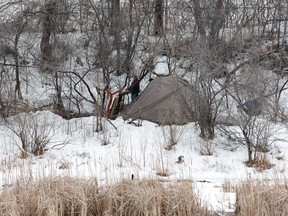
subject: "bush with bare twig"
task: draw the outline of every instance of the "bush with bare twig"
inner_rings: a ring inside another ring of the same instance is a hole
[[[27,155],[27,153],[31,153],[34,155],[38,156],[43,154],[46,146],[50,141],[53,135],[51,135],[52,125],[48,123],[46,119],[42,123],[37,116],[37,112],[36,114],[26,113],[18,115],[13,118],[9,119],[7,126],[16,136],[19,139],[15,141],[17,146],[21,149],[21,155]]]

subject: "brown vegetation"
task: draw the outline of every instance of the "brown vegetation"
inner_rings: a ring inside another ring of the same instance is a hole
[[[249,215],[258,216],[263,216],[288,215],[288,201],[287,203],[288,198],[287,181],[283,183],[279,181],[273,182],[267,180],[257,181],[252,181],[250,180],[243,183],[237,188],[236,213],[237,216],[245,216]]]
[[[162,183],[155,180],[131,181],[123,181],[107,187],[99,187],[98,183],[96,179],[82,180],[65,177],[57,177],[55,178],[47,178],[36,182],[26,181],[19,181],[14,185],[5,187],[0,197],[0,215],[83,215],[126,215],[183,215],[213,215],[205,207],[201,206],[193,191],[191,182]]]

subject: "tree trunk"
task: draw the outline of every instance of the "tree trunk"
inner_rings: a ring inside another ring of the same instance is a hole
[[[200,34],[204,39],[206,36],[205,26],[202,14],[202,10],[200,5],[200,1],[198,0],[193,0],[193,6],[195,19],[198,30]]]
[[[8,116],[7,113],[7,108],[5,104],[2,100],[1,95],[0,98],[0,114],[2,118],[4,118],[5,121]]]
[[[42,69],[46,72],[52,72],[52,66],[51,68],[52,60],[52,47],[50,43],[50,38],[54,28],[53,18],[56,8],[57,4],[56,1],[49,1],[49,2],[45,4],[44,11],[44,15],[42,23],[42,36],[40,44],[40,47],[42,55]]]
[[[121,69],[123,73],[130,74],[130,73],[132,69],[132,59],[131,59],[135,48],[133,46],[133,35],[134,31],[133,16],[133,6],[134,0],[129,0],[129,23],[127,39],[127,44],[126,55],[124,60],[121,66]]]
[[[200,137],[205,140],[211,140],[213,139],[215,134],[214,129],[214,123],[212,113],[208,112],[202,111],[199,123],[200,129]]]
[[[110,12],[111,23],[110,30],[114,37],[114,43],[117,55],[117,63],[116,61],[117,69],[117,75],[121,75],[122,74],[121,65],[121,55],[120,51],[121,47],[120,26],[120,0],[111,0],[111,14]]]
[[[110,30],[113,35],[117,34],[118,32],[119,22],[120,24],[119,20],[120,12],[120,0],[111,0],[111,6],[110,17],[111,21]]]
[[[61,85],[59,81],[58,72],[55,72],[55,83],[56,97],[55,108],[56,112],[63,116],[64,114],[65,116],[65,109],[63,103],[61,93],[62,95],[62,89]]]
[[[19,59],[19,55],[18,46],[20,37],[23,32],[26,25],[28,23],[27,16],[23,15],[24,16],[20,16],[17,20],[17,31],[14,40],[13,51],[13,55],[15,66],[15,78],[16,82],[15,89],[15,99],[23,100],[20,84],[20,74]],[[23,13],[24,15],[24,12]]]
[[[163,36],[164,33],[163,28],[164,24],[163,26],[164,3],[164,0],[155,0],[155,12],[154,31],[154,35],[157,36]]]
[[[252,155],[253,153],[253,145],[251,141],[247,132],[246,133],[246,129],[245,127],[242,131],[242,132],[244,136],[247,147],[248,159],[247,163],[248,165],[252,163],[253,161]]]
[[[15,38],[14,45],[14,53],[13,57],[14,55],[15,69],[15,76],[16,82],[15,91],[15,95],[16,99],[20,99],[21,100],[23,99],[20,86],[20,78],[19,61],[18,48],[18,44],[20,36],[21,33],[18,33]]]
[[[220,30],[223,26],[225,22],[225,15],[223,11],[223,0],[217,0],[215,8],[213,17],[210,28],[209,37],[209,44],[212,45],[216,42],[217,44],[217,38],[218,40]]]

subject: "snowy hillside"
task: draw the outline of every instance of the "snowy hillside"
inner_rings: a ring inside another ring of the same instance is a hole
[[[192,188],[209,208],[218,212],[235,212],[236,192],[234,186],[248,180],[260,179],[271,180],[287,178],[288,106],[287,76],[288,60],[287,33],[287,1],[234,1],[164,1],[111,1],[39,1],[22,1],[0,1],[0,185],[3,191],[13,187],[19,179],[35,181],[48,177],[96,178],[99,185],[106,186],[125,180],[132,181],[155,179],[162,183],[187,181],[192,183]],[[114,120],[110,115],[110,104],[118,96],[119,102],[115,109],[131,102],[132,77],[140,79],[141,94],[150,82],[158,76],[179,76],[198,97],[188,98],[195,103],[189,108],[197,121],[180,126],[175,125],[165,126],[144,120],[124,121],[120,114]]]

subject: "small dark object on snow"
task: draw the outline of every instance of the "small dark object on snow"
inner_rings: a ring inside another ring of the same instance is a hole
[[[183,157],[182,155],[178,157],[178,160],[179,161],[175,162],[179,164],[184,162],[184,155]]]
[[[83,63],[80,57],[77,57],[76,59],[76,63],[81,66],[83,66]]]
[[[131,177],[132,181],[134,178],[134,174],[132,174]]]

